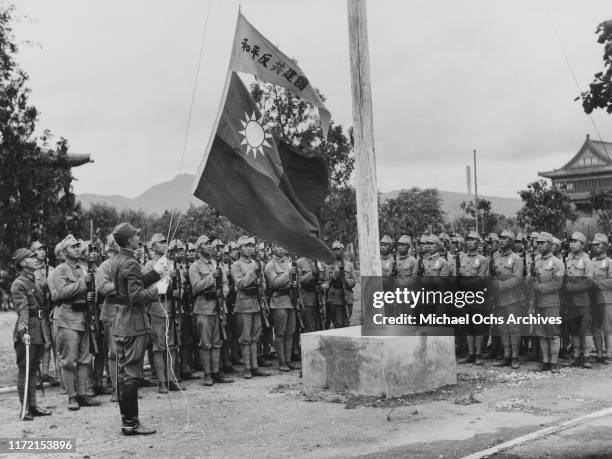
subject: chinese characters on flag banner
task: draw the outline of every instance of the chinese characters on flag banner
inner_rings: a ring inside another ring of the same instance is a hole
[[[323,135],[327,137],[331,116],[321,99],[299,66],[262,35],[245,19],[239,11],[230,64],[230,71],[252,74],[264,81],[283,87],[292,91],[300,97],[318,107]]]

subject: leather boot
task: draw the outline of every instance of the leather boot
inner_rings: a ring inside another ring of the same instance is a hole
[[[52,414],[52,412],[41,407],[37,406],[32,406],[30,409],[30,414],[35,417],[42,416],[47,416]]]
[[[26,374],[25,368],[18,368],[17,384],[17,388],[20,402],[20,416],[22,411],[24,401],[25,383],[25,372]],[[28,413],[28,406],[26,406],[26,413]]]
[[[279,358],[279,370],[283,372],[287,372],[291,370],[287,365],[285,358],[284,345],[284,341],[283,337],[279,337],[275,339],[274,346],[276,350],[277,354]]]
[[[146,427],[137,420],[134,425],[128,425],[124,424],[122,427],[122,433],[127,436],[142,435],[148,435],[155,434],[157,430]]]

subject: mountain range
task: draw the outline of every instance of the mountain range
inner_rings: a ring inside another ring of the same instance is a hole
[[[191,191],[195,176],[190,174],[180,174],[169,181],[152,186],[141,194],[134,198],[129,198],[119,195],[109,195],[81,194],[76,196],[77,200],[81,201],[83,207],[87,209],[94,203],[105,203],[120,210],[126,209],[139,210],[153,214],[161,214],[166,210],[175,209],[183,211],[188,209],[192,198]],[[463,193],[438,190],[442,201],[442,208],[446,213],[447,217],[451,219],[463,215],[459,207],[461,202],[473,199],[473,196]],[[518,198],[511,198],[488,196],[484,195],[479,198],[491,201],[493,211],[506,216],[514,216],[522,206],[522,201]],[[382,200],[392,199],[398,196],[399,190],[381,193]]]

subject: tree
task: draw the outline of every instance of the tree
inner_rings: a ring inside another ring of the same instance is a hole
[[[68,142],[62,138],[51,148],[49,144],[50,135],[47,130],[38,140],[34,134],[39,113],[29,101],[30,90],[26,87],[28,76],[18,65],[15,59],[18,49],[11,29],[12,15],[15,9],[11,6],[0,6],[0,258],[7,260],[16,248],[29,245],[33,239],[41,239],[49,243],[64,237],[67,232],[75,229],[80,211],[80,207],[72,192],[71,168],[67,157]]]
[[[321,213],[321,219],[323,223],[323,232],[327,236],[327,242],[331,244],[336,239],[344,243],[356,243],[357,239],[356,204],[356,193],[354,188],[350,187],[343,187],[341,188],[333,188],[328,195],[324,206]]]
[[[418,235],[427,230],[437,231],[443,228],[444,222],[444,213],[441,207],[441,199],[437,189],[421,189],[414,187],[409,190],[401,190],[397,198],[387,200],[379,205],[379,227],[382,234],[387,234],[396,239],[402,234]]]
[[[565,191],[555,186],[549,186],[545,180],[540,180],[528,184],[526,190],[519,191],[519,195],[523,201],[523,207],[518,211],[517,216],[518,223],[522,226],[527,225],[534,228],[554,234],[561,234],[568,219],[575,220],[576,216],[572,209],[567,195]]]
[[[478,210],[479,226],[478,230],[482,233],[488,234],[491,232],[497,232],[504,228],[509,223],[504,215],[498,214],[493,212],[491,202],[485,199],[478,199]],[[457,222],[461,228],[459,231],[464,232],[471,230],[475,230],[476,214],[474,203],[473,201],[464,201],[459,205],[466,215],[466,217],[459,218]]]
[[[607,113],[612,113],[612,19],[599,24],[595,32],[598,36],[598,42],[604,45],[604,52],[603,56],[604,64],[604,69],[594,75],[594,79],[590,84],[588,90],[584,92],[574,100],[582,99],[582,103],[585,113],[590,114],[595,108],[606,109]]]

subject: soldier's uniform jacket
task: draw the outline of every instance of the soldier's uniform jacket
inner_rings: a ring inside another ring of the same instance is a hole
[[[562,261],[550,253],[543,257],[538,257],[535,262],[536,280],[539,285],[539,306],[543,308],[548,307],[560,307],[560,302],[559,291],[563,284],[563,279],[565,268]],[[529,275],[530,281],[533,281],[530,274]]]
[[[434,253],[423,260],[424,268],[424,276],[429,277],[446,277],[450,275],[450,265],[448,261],[438,253]]]
[[[334,274],[335,271],[340,269],[341,262],[335,259],[331,264],[325,267],[324,279],[325,279],[323,286],[327,291],[327,304],[343,306],[345,298],[340,275],[336,277]],[[344,260],[344,274],[346,290],[346,304],[353,304],[353,294],[352,290],[356,284],[356,277],[354,268],[351,262],[347,260]]]
[[[392,253],[385,255],[381,255],[382,276],[384,277],[388,277],[392,276],[393,270],[393,268],[395,264],[395,260],[393,254],[394,253]]]
[[[38,310],[42,311],[43,305],[43,297],[41,289],[35,283],[34,277],[21,274],[13,281],[11,287],[11,293],[14,306],[18,318],[14,328],[13,337],[13,342],[18,342],[18,332],[27,326],[31,340],[31,344],[45,344],[45,340],[41,320],[38,315]]]
[[[214,277],[214,273],[217,269],[217,262],[211,258],[200,257],[198,260],[191,264],[189,271],[189,277],[192,288],[192,293],[195,298],[194,307],[194,314],[209,315],[218,315],[217,306],[216,281]],[[222,287],[225,297],[229,291],[228,286],[226,272],[220,264],[222,279]]]
[[[153,317],[166,317],[166,315],[170,318],[174,312],[174,302],[172,296],[172,283],[170,281],[167,292],[159,292],[158,297],[151,301],[148,307],[148,313]],[[153,253],[153,258],[146,263],[143,269],[143,274],[147,274],[153,271],[154,265],[161,256]],[[180,276],[180,271],[177,264],[177,271],[176,269],[177,276]],[[175,272],[172,267],[171,275]],[[181,277],[177,278],[182,281]]]
[[[52,317],[53,303],[52,299],[50,297],[47,305],[45,295],[48,288],[48,277],[53,273],[53,267],[49,266],[47,271],[47,267],[44,266],[34,271],[34,279],[38,289],[42,292],[43,297],[43,301],[41,304],[44,310],[42,313],[44,316],[42,323],[44,338],[46,342],[50,342],[52,340],[50,324],[50,321]]]
[[[594,298],[594,304],[601,305],[612,305],[612,259],[603,254],[602,258],[594,258],[592,259],[594,266],[594,276],[593,281],[595,293]]]
[[[449,265],[450,275],[453,276],[457,276],[457,263],[456,258],[454,253],[450,252],[449,252],[446,257]],[[459,258],[459,263],[460,267],[464,265],[467,254],[462,251],[458,252]]]
[[[267,283],[271,292],[270,305],[270,309],[289,309],[293,308],[290,295],[290,273],[292,266],[292,261],[288,257],[280,258],[274,255],[271,260],[267,263],[264,271]]]
[[[573,253],[569,254],[566,260],[566,276],[565,290],[567,293],[570,307],[589,307],[591,303],[589,292],[593,284],[592,280],[594,270],[592,261],[586,253],[582,252],[577,256]]]
[[[85,274],[81,266],[77,263],[66,261],[58,266],[53,273],[57,280],[57,299],[60,304],[60,308],[57,312],[58,318],[58,326],[78,331],[86,331],[85,312],[87,308],[86,298],[87,288]]]
[[[461,277],[461,284],[463,288],[477,288],[483,286],[483,281],[487,278],[489,270],[489,260],[483,255],[477,252],[473,253],[466,253],[461,259],[460,273]]]
[[[138,260],[134,257],[134,251],[126,248],[121,248],[119,254],[111,259],[111,278],[115,286],[116,292],[117,312],[114,323],[114,335],[120,337],[137,336],[150,333],[150,322],[146,310],[147,304],[158,299],[157,287],[146,288],[160,279],[160,275],[153,270],[143,276]]]
[[[397,282],[396,284],[398,288],[413,288],[416,286],[417,280],[418,262],[416,258],[408,254],[404,256],[398,254],[397,259]]]
[[[523,263],[521,257],[512,250],[502,253],[494,259],[496,276],[491,280],[491,285],[497,292],[497,306],[504,306],[524,301],[525,297],[522,289],[523,281]]]
[[[115,303],[116,298],[115,297],[116,293],[114,284],[111,277],[111,263],[112,257],[102,262],[95,272],[95,283],[97,292],[104,297],[104,300],[100,312],[99,320],[105,322],[114,321],[116,313],[117,307]]]
[[[259,264],[252,259],[248,258],[242,257],[240,259],[232,263],[231,272],[237,293],[234,313],[251,313],[258,312],[259,308],[257,300],[257,287],[256,282],[257,278],[256,271]]]
[[[322,282],[324,274],[324,266],[316,265],[317,261],[311,260],[305,257],[301,257],[296,261],[301,289],[301,296],[304,307],[311,307],[313,308],[318,307],[316,299],[317,294],[316,290],[318,286],[315,277],[315,273],[318,266],[319,276],[319,283]]]

